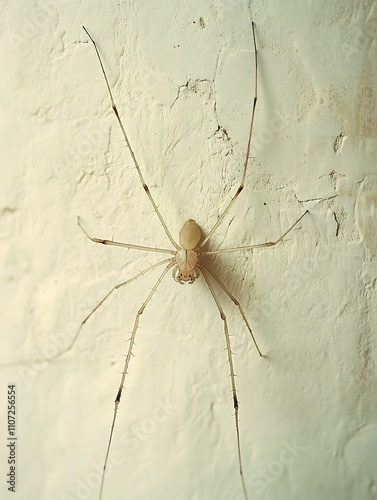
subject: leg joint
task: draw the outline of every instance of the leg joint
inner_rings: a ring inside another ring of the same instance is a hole
[[[234,409],[237,410],[238,410],[239,407],[238,400],[236,396],[234,396],[233,399],[234,405]]]
[[[119,389],[116,396],[115,401],[115,402],[117,405],[120,401],[122,392],[122,388],[119,388]]]

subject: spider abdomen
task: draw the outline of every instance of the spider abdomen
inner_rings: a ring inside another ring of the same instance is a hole
[[[195,249],[198,245],[200,241],[201,237],[201,231],[199,227],[193,219],[190,219],[185,222],[180,231],[179,236],[179,243],[183,250],[191,250]]]

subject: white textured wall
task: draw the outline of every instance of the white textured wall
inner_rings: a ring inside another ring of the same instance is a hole
[[[377,6],[373,0],[291,1],[192,0],[188,2],[70,0],[13,2],[3,0],[0,9],[1,188],[0,225],[2,269],[1,304],[1,415],[5,414],[7,382],[18,384],[18,495],[7,494],[3,471],[0,483],[1,498],[36,500],[96,499],[116,391],[134,315],[158,276],[158,270],[122,290],[86,325],[73,351],[53,363],[16,364],[47,354],[50,346],[69,337],[86,314],[110,287],[158,260],[160,256],[91,244],[77,226],[77,214],[93,236],[162,247],[170,246],[141,188],[111,108],[95,53],[80,25],[85,24],[98,43],[124,122],[147,181],[174,236],[190,216],[208,231],[241,176],[253,82],[252,18],[256,22],[259,51],[259,95],[251,164],[244,193],[211,242],[211,248],[259,243],[279,236],[306,208],[311,212],[280,247],[219,257],[213,267],[241,301],[266,359],[259,359],[236,308],[220,293],[229,319],[238,378],[244,470],[251,499],[362,500],[377,498],[376,448],[377,444],[376,401],[376,225],[377,191],[376,160]],[[106,483],[104,500],[242,500],[237,467],[234,422],[222,323],[203,279],[192,286],[180,287],[168,276],[143,316],[112,445],[121,458]],[[6,443],[5,420],[2,416],[0,449],[1,471],[5,470]]]

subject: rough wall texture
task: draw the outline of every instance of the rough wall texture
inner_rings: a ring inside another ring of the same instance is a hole
[[[254,76],[251,19],[256,22],[259,53],[259,93],[250,167],[244,192],[207,247],[212,249],[259,243],[276,238],[308,208],[310,212],[282,244],[272,249],[225,254],[213,260],[213,267],[243,305],[265,357],[259,359],[236,308],[223,293],[218,294],[228,317],[238,379],[244,471],[251,499],[362,500],[377,498],[375,455],[377,443],[376,400],[377,175],[376,164],[377,6],[373,0],[301,1],[192,0],[188,2],[47,0],[20,2],[2,1],[0,9],[1,120],[0,252],[2,261],[1,308],[1,414],[5,415],[7,383],[17,384],[17,498],[24,500],[77,500],[98,498],[98,486],[124,354],[136,312],[158,277],[158,269],[121,290],[86,323],[73,350],[50,364],[43,360],[71,339],[83,319],[111,287],[160,259],[158,255],[91,244],[76,224],[78,214],[91,235],[142,245],[171,247],[141,187],[111,108],[96,56],[81,25],[85,25],[97,41],[120,112],[150,188],[172,233],[176,236],[184,220],[194,218],[207,232],[239,183],[245,152]],[[237,468],[236,440],[222,322],[203,280],[183,288],[168,276],[143,315],[114,437],[112,466],[105,487],[104,500],[121,498],[132,500],[239,500],[243,499]],[[0,446],[1,470],[7,470],[7,443],[3,418]],[[1,498],[15,498],[8,493],[4,472],[0,484]]]

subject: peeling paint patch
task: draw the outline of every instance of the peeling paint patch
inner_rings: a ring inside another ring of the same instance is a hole
[[[10,235],[15,233],[15,216],[17,213],[17,209],[13,207],[5,207],[0,210],[0,239],[7,239]]]
[[[330,173],[330,179],[332,184],[334,188],[334,190],[337,190],[338,187],[338,183],[340,179],[345,178],[345,176],[346,175],[340,174],[334,170]]]
[[[347,135],[343,132],[341,132],[336,138],[334,142],[333,147],[335,154],[336,154],[340,153],[343,145],[344,140],[346,136]]]
[[[377,480],[377,473],[374,465],[375,457],[375,451],[377,444],[377,425],[374,424],[363,427],[356,432],[349,440],[345,447],[344,452],[345,459],[349,472],[352,476],[365,478],[369,484],[376,484]]]
[[[366,251],[369,258],[373,258],[377,257],[377,179],[377,175],[367,175],[361,183],[360,189],[356,204],[356,222],[359,232],[362,237]]]

